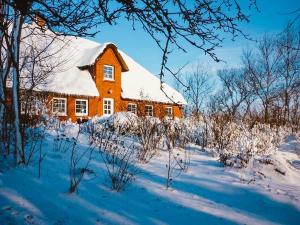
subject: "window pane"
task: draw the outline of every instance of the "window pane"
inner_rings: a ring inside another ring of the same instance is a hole
[[[62,113],[62,114],[66,112],[65,105],[65,99],[53,99],[53,113]]]
[[[104,66],[104,78],[109,79],[113,79],[113,67],[111,66]]]
[[[127,109],[127,111],[132,113],[136,114],[136,104],[129,103]]]
[[[113,114],[113,99],[110,100],[108,99],[104,100],[103,101],[103,114],[105,115],[109,115]]]
[[[166,116],[170,117],[174,116],[172,114],[172,108],[170,107],[166,107]]]
[[[81,114],[87,114],[87,101],[83,100],[76,100],[76,113]]]
[[[145,112],[146,116],[153,116],[153,106],[146,105],[145,108]]]

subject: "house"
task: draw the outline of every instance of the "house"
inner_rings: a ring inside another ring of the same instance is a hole
[[[34,88],[35,91],[47,93],[47,103],[50,113],[58,116],[62,119],[71,118],[73,122],[82,119],[86,119],[98,115],[110,115],[116,112],[125,111],[129,111],[138,115],[144,115],[160,117],[182,117],[182,109],[186,102],[182,95],[174,89],[165,83],[161,84],[160,80],[143,67],[112,43],[106,43],[102,44],[82,38],[68,36],[61,40],[56,40],[49,51],[57,51],[56,56],[46,61],[62,61],[56,70],[48,75],[44,82],[37,84]],[[42,34],[34,35],[33,43],[43,42],[47,41],[47,37],[35,38],[39,35],[45,35],[45,30]]]

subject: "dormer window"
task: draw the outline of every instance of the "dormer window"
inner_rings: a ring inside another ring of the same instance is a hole
[[[110,81],[114,80],[114,68],[113,66],[105,65],[104,66],[104,80],[112,80]]]

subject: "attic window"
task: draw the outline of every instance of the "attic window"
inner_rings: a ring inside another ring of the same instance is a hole
[[[114,68],[113,66],[105,65],[104,66],[104,80],[114,80]]]

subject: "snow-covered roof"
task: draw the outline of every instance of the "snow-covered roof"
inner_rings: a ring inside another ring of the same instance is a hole
[[[31,56],[31,58],[37,58],[35,65],[36,69],[34,71],[34,90],[39,91],[53,92],[55,93],[71,95],[96,97],[99,96],[99,92],[92,77],[88,71],[79,69],[79,65],[85,65],[86,53],[92,54],[89,50],[97,47],[101,49],[101,45],[89,40],[70,36],[57,36],[48,30],[42,31],[34,25],[25,25],[22,31],[20,50],[20,64],[25,66],[22,67],[20,84],[22,88],[27,89],[32,87],[32,80],[30,75],[32,63],[29,60],[28,69],[26,69],[26,56]],[[47,73],[43,80],[39,78],[39,71]],[[10,79],[8,79],[7,87],[11,87],[12,83]],[[42,61],[41,65],[39,65],[38,61]],[[30,47],[34,45],[34,49]]]
[[[58,64],[56,70],[49,74],[46,81],[36,87],[36,90],[52,92],[71,95],[90,96],[101,96],[101,88],[98,90],[94,81],[87,69],[81,69],[85,66],[94,64],[96,60],[104,51],[108,46],[112,47],[116,51],[116,45],[110,42],[102,44],[87,39],[71,36],[61,38],[57,38],[46,51],[53,53],[54,57],[52,57],[51,61]],[[163,83],[163,92],[161,89],[160,79],[151,73],[126,54],[118,49],[117,56],[121,62],[122,68],[122,78],[121,82],[122,92],[122,98],[138,100],[147,100],[165,103],[187,104],[185,100],[181,94],[167,84]],[[34,40],[24,39],[23,43],[30,42],[41,42],[45,43],[45,37],[37,38],[38,35],[53,36],[47,29],[44,33],[37,30],[37,35],[33,35]],[[25,38],[27,31],[25,30],[22,34]]]
[[[159,78],[158,78],[135,61],[125,53],[120,50],[119,51],[128,66],[129,70],[128,72],[122,73],[122,97],[126,99],[144,100],[148,100],[167,103],[187,104],[183,96],[178,92],[167,84],[165,83],[162,84],[162,90],[161,87],[161,82]]]
[[[62,65],[59,65],[60,69],[56,72],[52,74],[48,77],[47,82],[39,87],[39,89],[63,94],[96,97],[100,96],[99,90],[98,90],[94,81],[88,70],[83,70],[79,68],[83,66],[90,65],[92,60],[97,57],[96,54],[101,54],[109,43],[100,44],[95,47],[95,43],[91,41],[85,39],[73,37],[67,37],[62,40],[64,45],[58,54],[63,62]]]
[[[103,44],[97,45],[97,46],[92,48],[86,49],[84,51],[84,57],[82,57],[82,59],[78,64],[78,66],[82,66],[91,65],[95,62],[98,56],[103,53],[103,52],[106,48],[108,45],[113,43],[105,43]]]

